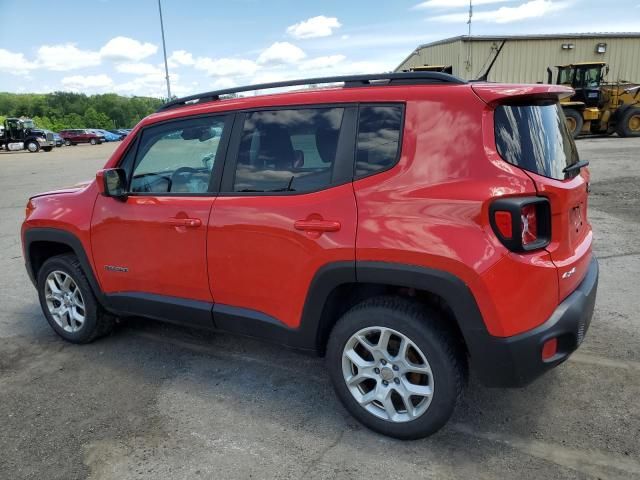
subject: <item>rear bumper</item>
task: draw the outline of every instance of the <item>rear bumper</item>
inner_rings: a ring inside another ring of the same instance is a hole
[[[484,384],[497,387],[518,387],[526,385],[550,369],[565,361],[581,344],[588,328],[593,314],[597,289],[599,270],[597,260],[593,258],[584,279],[572,294],[561,303],[545,323],[534,329],[518,335],[504,338],[487,335],[475,345],[477,356],[472,355],[471,364]],[[557,337],[558,345],[557,354],[547,360],[542,360],[542,350],[544,342]]]

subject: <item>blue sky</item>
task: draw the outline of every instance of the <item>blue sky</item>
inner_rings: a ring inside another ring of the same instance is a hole
[[[340,0],[308,1],[296,0],[162,0],[173,93],[180,95],[250,83],[316,76],[387,71],[392,70],[419,44],[467,33],[468,0]],[[59,0],[55,2],[0,0],[3,20],[0,29],[0,91],[23,92],[78,91],[88,93],[115,92],[126,95],[165,96],[165,89],[157,0]],[[640,31],[640,0],[474,0],[473,34],[503,34]]]

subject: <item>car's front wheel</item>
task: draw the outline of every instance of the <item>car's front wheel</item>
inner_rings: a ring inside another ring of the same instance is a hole
[[[346,313],[333,328],[327,347],[327,362],[331,378],[338,396],[350,413],[366,426],[380,433],[402,439],[417,439],[433,434],[445,424],[452,414],[461,395],[465,376],[465,359],[457,341],[443,325],[438,313],[419,304],[399,297],[379,297],[361,303]]]
[[[96,145],[97,142],[96,139],[92,138],[90,141],[91,146],[92,145]]]
[[[67,139],[67,140],[64,141],[65,145],[67,146],[71,146],[72,142],[71,141]]]
[[[38,274],[37,284],[40,303],[44,314],[48,322],[57,334],[66,340],[75,343],[87,343],[111,331],[113,324],[113,318],[102,310],[95,297],[87,279],[76,256],[71,254],[64,254],[52,257],[45,261]]]

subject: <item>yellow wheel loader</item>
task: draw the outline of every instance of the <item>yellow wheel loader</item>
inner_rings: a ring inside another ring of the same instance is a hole
[[[565,114],[567,126],[574,137],[583,134],[609,134],[616,133],[622,137],[640,136],[640,85],[625,81],[619,81],[615,83],[606,83],[605,78],[609,68],[605,62],[584,62],[557,66],[556,84],[571,86],[575,91],[574,95],[561,101],[562,106]],[[548,67],[548,83],[552,83],[553,71]]]

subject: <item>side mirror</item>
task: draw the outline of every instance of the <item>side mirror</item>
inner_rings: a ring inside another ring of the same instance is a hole
[[[126,177],[125,170],[121,168],[113,168],[111,169],[106,169],[98,171],[96,175],[98,187],[101,194],[108,197],[111,197],[122,200],[126,200],[127,196],[126,189]]]

